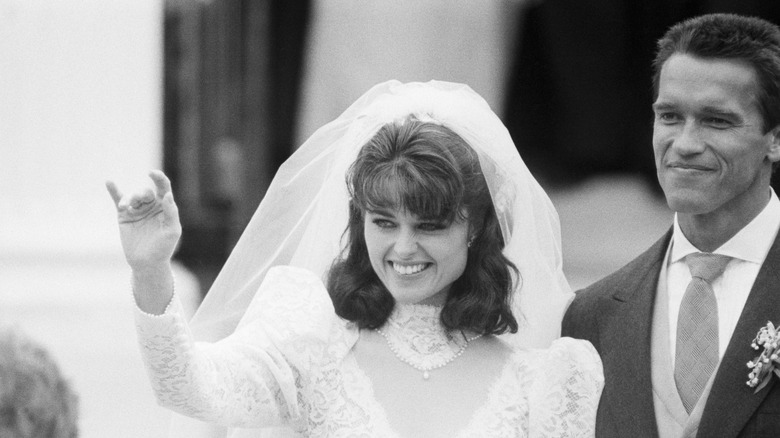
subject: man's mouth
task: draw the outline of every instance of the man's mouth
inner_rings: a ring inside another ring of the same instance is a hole
[[[710,171],[714,169],[706,166],[689,163],[684,163],[674,162],[667,165],[669,168],[681,170],[705,171]]]

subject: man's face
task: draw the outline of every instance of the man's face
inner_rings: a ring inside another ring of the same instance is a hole
[[[658,97],[653,106],[655,114],[653,144],[658,177],[670,208],[679,213],[694,215],[707,215],[714,218],[731,216],[731,220],[743,218],[746,224],[766,204],[772,162],[780,159],[777,128],[763,134],[763,123],[756,99],[758,86],[756,73],[750,65],[739,60],[703,59],[684,54],[674,54],[662,67],[659,83]]]

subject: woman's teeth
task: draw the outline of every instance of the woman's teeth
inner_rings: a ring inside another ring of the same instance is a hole
[[[427,267],[427,264],[405,265],[400,265],[396,263],[392,263],[393,268],[398,274],[403,275],[408,275],[415,274],[423,270]]]

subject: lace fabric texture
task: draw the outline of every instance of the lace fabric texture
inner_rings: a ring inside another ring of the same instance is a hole
[[[336,316],[324,285],[316,275],[300,268],[278,267],[271,270],[234,334],[216,343],[195,342],[187,326],[180,305],[176,301],[162,317],[152,317],[137,311],[136,320],[142,353],[154,391],[160,404],[187,416],[226,426],[222,437],[279,436],[261,434],[260,428],[283,426],[290,429],[290,436],[309,437],[373,437],[402,438],[389,424],[385,410],[373,395],[371,381],[358,366],[352,351],[358,337],[358,329]],[[486,403],[480,407],[457,437],[593,437],[596,411],[603,382],[601,362],[593,347],[585,341],[563,338],[555,341],[548,349],[515,350],[490,391]]]
[[[421,370],[431,370],[445,365],[463,352],[472,338],[467,337],[463,332],[449,332],[439,323],[442,307],[422,304],[404,304],[396,303],[394,310],[381,332],[392,350],[400,359]]]

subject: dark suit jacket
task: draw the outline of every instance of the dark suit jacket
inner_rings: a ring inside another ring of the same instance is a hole
[[[616,272],[577,293],[564,318],[561,335],[589,340],[600,353],[604,365],[605,385],[597,414],[596,437],[658,437],[654,412],[651,377],[651,321],[660,270],[672,234],[671,229],[648,250]],[[760,270],[716,375],[699,427],[697,438],[764,437],[780,437],[780,387],[775,376],[759,394],[746,385],[750,369],[745,365],[758,354],[750,345],[758,330],[768,322],[780,324],[780,234],[773,244]]]

